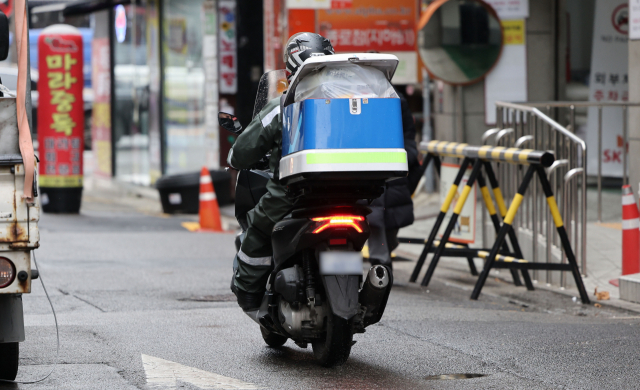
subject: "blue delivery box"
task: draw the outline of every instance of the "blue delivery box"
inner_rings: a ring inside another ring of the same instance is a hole
[[[307,60],[292,79],[283,101],[282,157],[279,168],[279,178],[284,185],[312,181],[339,180],[356,185],[365,181],[393,179],[406,176],[408,168],[404,146],[400,100],[390,83],[399,59],[393,55],[372,53],[359,53],[312,57]]]

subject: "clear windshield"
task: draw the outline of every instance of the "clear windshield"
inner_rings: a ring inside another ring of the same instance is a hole
[[[283,92],[287,90],[288,85],[285,70],[275,70],[265,73],[261,78],[259,83],[258,90],[254,107],[253,116],[254,118],[262,109],[266,104],[274,98],[281,96]]]

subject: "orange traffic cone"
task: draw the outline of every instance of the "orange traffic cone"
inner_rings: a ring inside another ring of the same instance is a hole
[[[640,273],[640,214],[630,185],[626,185],[622,187],[623,191],[622,200],[622,275]],[[610,284],[618,285],[618,279],[610,280]]]
[[[210,173],[206,167],[203,167],[201,171],[200,180],[199,207],[199,215],[200,231],[207,231],[222,232],[220,212]]]

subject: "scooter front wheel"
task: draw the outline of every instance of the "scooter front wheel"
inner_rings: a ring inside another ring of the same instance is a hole
[[[285,344],[288,338],[275,333],[271,332],[264,328],[265,327],[260,326],[261,333],[264,340],[267,345],[274,348],[280,347]]]
[[[325,367],[330,367],[339,366],[345,363],[350,355],[351,347],[353,343],[353,334],[349,322],[346,320],[330,314],[327,318],[326,335],[324,339],[313,341],[312,346],[315,358]]]
[[[11,343],[0,343],[0,379],[9,380],[15,380],[17,375],[19,359],[19,342],[13,342]]]

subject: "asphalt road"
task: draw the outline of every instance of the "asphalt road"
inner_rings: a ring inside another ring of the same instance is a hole
[[[468,300],[472,277],[442,265],[428,290],[405,284],[412,263],[396,263],[396,282],[383,321],[357,336],[349,361],[342,367],[328,370],[315,364],[311,349],[301,349],[289,341],[281,350],[265,347],[256,324],[244,315],[232,299],[228,288],[234,251],[232,234],[189,233],[180,226],[181,218],[164,218],[106,204],[87,204],[80,216],[44,215],[41,222],[41,248],[35,252],[60,322],[61,347],[58,367],[48,380],[34,385],[0,385],[0,389],[207,389],[212,388],[329,389],[604,389],[639,388],[640,377],[640,315],[573,303],[570,298],[543,291],[529,293],[492,279],[478,302]],[[53,319],[41,286],[35,285],[32,294],[24,296],[28,340],[21,345],[20,380],[31,380],[47,373],[56,358]],[[438,379],[441,375],[476,374],[483,376],[465,379]]]

